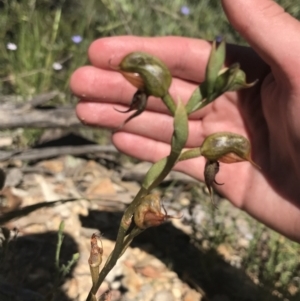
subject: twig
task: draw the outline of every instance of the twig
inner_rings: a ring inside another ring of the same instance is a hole
[[[40,160],[49,158],[54,157],[66,155],[82,155],[90,153],[107,152],[111,152],[115,153],[118,150],[112,145],[96,145],[92,144],[90,145],[71,146],[53,147],[48,147],[36,149],[31,149],[23,151],[15,151],[11,152],[5,151],[0,151],[0,160],[2,161],[11,159],[24,160]]]

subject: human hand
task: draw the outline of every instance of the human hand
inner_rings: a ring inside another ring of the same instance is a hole
[[[253,150],[253,160],[262,167],[260,171],[247,162],[236,164],[221,164],[216,180],[225,185],[215,187],[236,206],[246,211],[254,217],[290,238],[300,241],[300,157],[298,150],[300,143],[300,84],[300,60],[298,54],[300,50],[299,36],[300,32],[300,23],[287,14],[272,0],[223,0],[224,9],[231,23],[246,39],[253,49],[243,47],[228,45],[227,49],[226,64],[238,62],[247,75],[248,83],[259,78],[259,84],[252,88],[238,92],[226,93],[205,108],[191,115],[189,119],[189,136],[186,147],[199,147],[204,139],[209,134],[222,131],[228,131],[244,135],[250,139]],[[128,105],[136,89],[129,84],[120,74],[111,69],[110,64],[117,66],[126,54],[135,51],[145,51],[158,57],[167,64],[173,76],[170,92],[174,99],[181,99],[186,102],[198,84],[204,80],[205,69],[211,47],[211,43],[201,40],[174,37],[156,38],[139,38],[126,36],[100,39],[94,42],[89,49],[89,55],[92,66],[86,66],[76,70],[71,79],[71,89],[80,99],[77,109],[78,117],[86,124],[116,129],[127,117],[113,109]],[[120,151],[143,160],[155,162],[169,154],[173,120],[161,100],[150,98],[145,112],[131,121],[113,135],[112,141]],[[178,163],[176,169],[203,181],[204,159],[198,158]]]

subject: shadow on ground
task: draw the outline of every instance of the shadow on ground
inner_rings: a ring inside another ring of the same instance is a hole
[[[134,240],[132,247],[137,247],[159,258],[185,282],[196,289],[204,292],[208,300],[253,301],[261,300],[266,301],[278,301],[284,299],[273,296],[270,292],[254,283],[243,270],[231,266],[213,249],[204,252],[198,249],[190,240],[189,236],[176,228],[169,222],[159,227],[148,229]],[[57,231],[19,237],[11,242],[4,261],[0,262],[0,301],[26,301],[51,300],[51,292],[53,287],[55,272],[55,253],[57,241]],[[79,216],[83,227],[97,229],[108,239],[115,241],[122,212],[111,212],[90,210],[88,216]],[[61,264],[66,264],[79,249],[72,237],[66,234],[65,235],[61,251]],[[72,301],[59,289],[55,300],[66,301]],[[298,294],[286,300],[300,300],[300,295]],[[60,286],[72,274],[72,270],[66,278],[61,281]]]
[[[0,265],[0,301],[25,301],[52,300],[52,296],[54,285],[56,272],[55,261],[55,256],[57,241],[57,232],[48,232],[40,234],[28,235],[18,237],[10,242],[9,247]],[[66,264],[71,259],[73,254],[78,252],[78,246],[70,235],[64,233],[64,238],[61,249],[60,260],[60,264]],[[67,301],[71,301],[59,288],[54,300]],[[72,275],[72,269],[67,276],[59,282],[59,286],[69,277]]]
[[[280,300],[269,292],[257,285],[247,276],[243,270],[233,267],[229,264],[213,249],[204,252],[195,247],[190,241],[190,237],[170,224],[171,223],[167,223],[158,227],[149,229],[136,238],[132,244],[132,247],[138,247],[157,257],[165,263],[171,269],[177,273],[180,278],[194,288],[204,291],[208,300],[217,300],[219,295],[224,297],[219,300],[244,301],[255,301],[259,300],[270,301]],[[122,214],[121,212],[110,212],[90,211],[88,216],[81,217],[82,227],[97,228],[102,233],[105,238],[112,240],[116,239],[118,227]]]

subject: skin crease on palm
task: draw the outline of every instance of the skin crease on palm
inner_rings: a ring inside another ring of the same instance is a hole
[[[252,48],[227,45],[226,65],[238,61],[246,73],[248,83],[259,78],[259,83],[252,88],[237,92],[226,93],[205,108],[191,115],[189,119],[189,136],[186,147],[198,147],[207,135],[221,131],[229,131],[243,135],[250,139],[252,146],[252,158],[262,169],[257,169],[247,162],[232,164],[221,164],[216,180],[224,185],[215,187],[236,206],[244,210],[257,219],[293,240],[300,241],[300,83],[300,44],[299,40],[300,23],[289,15],[272,0],[222,0],[223,8],[233,27],[247,40]],[[122,76],[111,68],[111,64],[117,66],[125,55],[134,51],[145,51],[158,57],[167,64],[173,76],[170,92],[175,100],[179,98],[186,102],[198,84],[203,81],[207,60],[210,52],[211,44],[203,40],[175,37],[143,38],[126,36],[98,39],[89,47],[89,56],[92,66],[84,66],[75,71],[70,82],[72,91],[80,100],[77,106],[77,113],[80,120],[86,124],[109,128],[117,128],[128,115],[117,112],[114,108],[123,109],[129,104],[136,89],[129,84]],[[172,132],[172,119],[161,100],[150,98],[147,105],[147,110],[127,124],[112,136],[112,141],[120,151],[139,159],[154,162],[166,156],[170,150],[169,143]],[[176,169],[203,181],[204,159],[198,158],[178,163]]]

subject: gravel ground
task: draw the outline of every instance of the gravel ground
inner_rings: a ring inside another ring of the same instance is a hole
[[[119,165],[107,160],[92,160],[67,156],[58,158],[25,165],[21,162],[12,162],[4,167],[8,175],[5,188],[2,192],[1,203],[2,218],[6,212],[37,204],[49,205],[6,222],[4,226],[11,231],[12,237],[8,246],[2,254],[0,272],[0,301],[23,301],[46,300],[69,300],[84,301],[91,286],[91,279],[88,262],[91,234],[100,233],[104,251],[103,262],[113,249],[120,218],[125,207],[132,199],[139,189],[139,182],[149,165],[145,163],[136,164],[130,163]],[[173,219],[161,226],[146,230],[133,242],[103,283],[98,293],[99,300],[156,301],[180,301],[205,300],[216,301],[239,300],[259,300],[262,290],[254,277],[248,277],[241,268],[242,256],[248,249],[254,237],[253,230],[239,211],[216,195],[218,210],[213,207],[204,186],[185,176],[173,172],[157,192],[161,194],[168,214],[182,217]],[[78,252],[80,256],[68,275],[55,284],[55,253],[57,241],[57,231],[62,220],[65,222],[64,239],[61,254],[61,263],[66,264],[71,258],[73,254]],[[70,200],[51,207],[51,201]],[[234,248],[227,243],[230,239],[234,241]],[[276,297],[269,295],[269,300],[278,300]],[[228,233],[234,233],[233,237],[228,239]],[[53,290],[56,295],[53,299]]]

